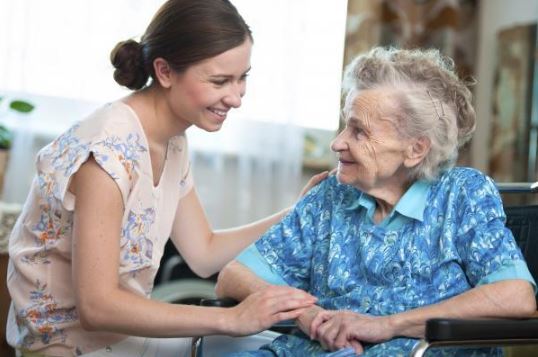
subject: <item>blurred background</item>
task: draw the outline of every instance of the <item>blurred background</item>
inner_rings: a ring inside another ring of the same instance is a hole
[[[252,28],[255,41],[247,94],[240,109],[233,111],[220,133],[206,133],[194,128],[188,130],[196,184],[214,227],[227,227],[251,221],[293,203],[304,180],[313,173],[333,166],[335,162],[328,145],[339,128],[340,82],[343,68],[353,56],[376,45],[391,45],[404,48],[435,47],[454,58],[461,77],[477,79],[477,84],[473,88],[478,119],[476,136],[460,157],[460,164],[476,167],[500,181],[536,181],[536,168],[538,73],[534,70],[536,59],[536,24],[538,20],[538,1],[534,0],[348,0],[323,1],[319,0],[232,0]],[[163,0],[79,0],[75,2],[67,0],[0,0],[0,103],[0,121],[13,135],[9,158],[0,173],[4,177],[3,202],[23,203],[34,172],[33,163],[36,152],[73,123],[81,119],[99,106],[129,94],[112,80],[112,69],[108,59],[111,48],[119,41],[140,36]],[[34,108],[26,114],[9,107],[15,99],[30,103]]]
[[[478,119],[476,135],[460,156],[460,164],[480,169],[501,182],[537,181],[538,107],[537,0],[303,0],[232,0],[251,27],[255,42],[247,92],[241,108],[232,112],[220,133],[205,133],[193,127],[187,131],[196,186],[213,227],[224,228],[251,222],[292,204],[305,181],[314,173],[334,167],[335,159],[328,145],[339,129],[342,69],[352,57],[377,45],[389,45],[405,48],[437,48],[455,59],[460,77],[477,79],[473,90]],[[13,219],[8,212],[15,212],[24,201],[35,170],[33,165],[36,152],[71,125],[101,105],[129,94],[113,82],[108,53],[118,41],[140,36],[163,0],[0,0],[0,125],[0,183],[2,187],[2,210],[8,225]],[[188,270],[170,264],[165,280],[174,280],[187,274]],[[9,228],[0,228],[0,250],[5,250]],[[164,260],[177,256],[169,246]],[[0,263],[6,265],[5,253]]]

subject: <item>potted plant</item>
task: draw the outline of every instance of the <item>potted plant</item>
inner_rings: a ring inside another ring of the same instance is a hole
[[[9,296],[6,289],[6,280],[2,277],[6,276],[6,269],[8,262],[8,247],[9,235],[16,219],[19,214],[21,209],[19,204],[7,204],[0,201],[0,276],[0,287],[0,322],[5,326],[9,303]],[[13,133],[5,124],[2,119],[4,111],[0,112],[0,194],[3,189],[4,178],[9,156],[9,152],[13,143]],[[19,113],[30,113],[35,107],[31,104],[22,100],[10,100],[6,112],[11,111]],[[5,352],[10,352],[7,344],[4,339],[0,338],[0,354],[5,355]],[[5,104],[3,103],[4,98],[0,96],[0,104]]]
[[[11,148],[13,141],[13,133],[9,128],[2,124],[0,119],[0,192],[3,187],[4,177],[9,157],[9,151]],[[24,114],[28,114],[34,110],[34,105],[26,101],[16,99],[18,100],[11,100],[9,103],[9,110]],[[0,104],[4,98],[0,96]]]

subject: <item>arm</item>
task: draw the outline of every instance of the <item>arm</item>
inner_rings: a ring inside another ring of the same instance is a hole
[[[216,293],[218,297],[230,297],[240,301],[243,300],[253,293],[267,289],[275,288],[277,286],[270,284],[253,273],[250,269],[235,261],[232,261],[220,272],[218,278],[216,286]],[[315,316],[320,312],[325,310],[316,305],[312,305],[304,310],[296,319],[296,323],[301,330],[308,335],[310,334],[310,326]],[[316,300],[312,295],[313,301]]]
[[[436,317],[445,318],[522,318],[531,317],[536,311],[536,302],[532,286],[529,282],[522,280],[508,280],[479,286],[452,298],[434,305],[423,307],[391,316],[391,323],[396,335],[420,338],[424,337],[426,320]]]
[[[438,238],[444,251],[460,258],[460,269],[465,275],[466,281],[474,287],[458,295],[437,303],[390,316],[379,317],[360,315],[349,312],[333,313],[341,315],[330,323],[328,315],[323,319],[319,318],[314,329],[330,347],[336,337],[335,332],[338,320],[345,320],[357,328],[355,333],[350,332],[349,337],[356,338],[361,341],[380,342],[397,336],[424,337],[426,320],[433,318],[513,318],[528,317],[535,313],[536,305],[531,282],[533,281],[522,259],[521,254],[510,232],[504,225],[504,215],[502,209],[502,203],[493,183],[482,175],[475,173],[468,174],[465,183],[454,189],[459,196],[449,208],[457,219],[448,223],[457,225],[457,233],[453,236],[442,235]],[[324,321],[328,321],[323,328],[317,328]],[[343,335],[340,335],[339,344],[343,343]]]
[[[111,177],[101,169],[94,159],[90,158],[77,172],[69,189],[76,195],[73,234],[73,278],[77,308],[82,326],[86,329],[141,336],[163,337],[200,335],[207,334],[246,334],[255,332],[268,327],[278,321],[295,317],[305,307],[312,303],[302,295],[292,294],[285,290],[267,291],[254,294],[241,304],[231,309],[213,308],[205,308],[194,306],[168,304],[147,299],[127,291],[121,287],[118,274],[119,267],[121,222],[124,209],[120,191]]]
[[[222,269],[218,276],[215,292],[218,297],[229,297],[241,301],[253,293],[270,287],[272,285],[255,275],[251,270],[236,261],[232,261]]]
[[[318,314],[311,325],[312,337],[320,340],[323,345],[330,349],[334,350],[348,346],[351,341],[377,343],[401,336],[416,338],[424,338],[426,320],[433,318],[518,318],[529,317],[536,312],[536,307],[532,285],[525,280],[508,280],[490,284],[481,285],[459,295],[439,303],[387,316],[373,316],[360,314],[349,311],[332,312],[325,312]]]
[[[245,248],[257,239],[270,227],[278,222],[289,212],[289,208],[271,216],[253,223],[232,229],[213,231],[209,224],[204,211],[201,205],[196,192],[193,188],[185,197],[180,200],[172,232],[172,240],[192,270],[202,277],[207,277],[217,272]],[[300,194],[303,195],[311,188],[327,177],[328,173],[324,172],[312,177]]]

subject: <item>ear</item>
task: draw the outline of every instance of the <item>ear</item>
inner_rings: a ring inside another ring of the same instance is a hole
[[[172,76],[172,70],[169,65],[167,61],[160,57],[153,60],[153,66],[156,79],[163,88],[170,88],[172,81],[171,82]]]
[[[405,153],[406,157],[404,161],[404,165],[409,168],[415,167],[417,165],[422,161],[429,152],[431,147],[431,143],[429,139],[425,137],[420,137],[420,138],[413,140],[409,145]]]

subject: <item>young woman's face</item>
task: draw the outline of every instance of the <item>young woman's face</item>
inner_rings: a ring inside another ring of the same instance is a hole
[[[206,131],[216,131],[220,129],[230,109],[240,107],[242,98],[246,90],[246,80],[247,74],[250,69],[250,62],[252,43],[248,38],[243,44],[213,57],[191,66],[184,73],[172,73],[169,101],[170,106],[175,116],[187,126],[194,125]]]

